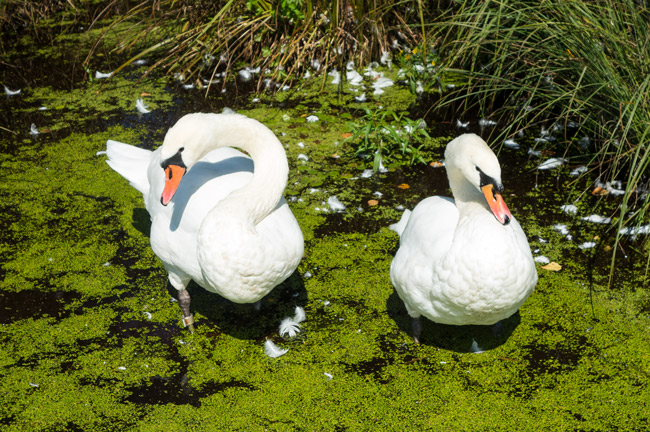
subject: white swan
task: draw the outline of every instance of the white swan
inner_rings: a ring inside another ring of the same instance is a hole
[[[292,274],[302,257],[304,246],[303,236],[297,222],[282,195],[288,179],[288,165],[283,147],[273,132],[258,121],[236,114],[217,114],[195,113],[184,116],[167,132],[162,146],[153,152],[111,140],[107,142],[108,164],[143,194],[146,208],[152,220],[150,238],[153,251],[159,257],[168,273],[171,285],[179,291],[179,304],[183,313],[183,323],[192,330],[193,318],[190,312],[190,298],[186,289],[191,279],[207,290],[238,303],[255,303]],[[249,153],[249,157],[230,147],[238,147]]]
[[[411,213],[407,209],[398,223],[390,227],[400,235],[400,246],[391,264],[390,275],[391,281],[413,320],[413,333],[417,342],[420,331],[419,317],[423,315],[436,323],[459,325],[475,324],[484,325],[494,324],[514,314],[532,292],[537,282],[537,272],[525,234],[506,206],[501,195],[503,190],[500,165],[495,155],[481,138],[474,134],[463,134],[449,143],[445,152],[445,164],[450,186],[455,199],[436,196],[423,199]]]

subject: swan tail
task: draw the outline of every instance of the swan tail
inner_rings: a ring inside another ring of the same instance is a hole
[[[411,215],[411,211],[407,209],[403,213],[401,218],[399,222],[396,223],[389,226],[389,228],[401,236],[409,220]]]
[[[151,157],[152,152],[148,150],[142,149],[134,146],[111,140],[108,140],[106,153],[108,157],[107,163],[113,169],[129,181],[130,185],[139,191],[144,195],[147,195],[149,191],[149,181],[147,177],[147,172]]]

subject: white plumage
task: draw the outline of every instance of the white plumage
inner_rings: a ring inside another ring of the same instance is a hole
[[[153,152],[113,141],[107,143],[108,164],[143,194],[146,208],[151,217],[151,246],[169,274],[169,281],[179,292],[179,300],[186,326],[192,323],[186,287],[192,279],[204,288],[237,303],[255,303],[293,273],[302,257],[304,244],[301,230],[282,195],[287,182],[288,166],[283,147],[273,132],[257,121],[238,114],[210,114],[196,113],[184,116],[167,133],[162,146]],[[248,152],[249,156],[230,147],[238,147]]]
[[[445,164],[454,199],[436,196],[427,198],[418,204],[412,212],[405,211],[402,220],[390,227],[400,235],[400,247],[391,265],[390,274],[391,280],[411,317],[417,319],[422,315],[438,323],[459,325],[474,324],[493,324],[514,314],[532,292],[537,282],[537,273],[526,237],[517,221],[512,217],[500,194],[502,190],[500,166],[495,155],[481,138],[473,134],[464,134],[450,142],[445,153]],[[414,325],[414,332],[418,333],[419,325]]]

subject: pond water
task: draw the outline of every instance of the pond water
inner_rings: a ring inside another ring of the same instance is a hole
[[[595,178],[568,175],[578,164],[570,163],[549,171],[536,168],[555,154],[530,155],[536,136],[519,137],[520,150],[500,146],[495,128],[481,130],[475,118],[469,127],[499,149],[507,204],[526,232],[535,256],[560,264],[560,272],[538,268],[540,279],[535,293],[498,333],[480,326],[452,327],[425,321],[420,345],[412,343],[408,315],[389,282],[388,269],[399,240],[387,227],[427,195],[449,195],[444,168],[421,164],[410,167],[388,166],[388,172],[362,177],[368,167],[344,140],[347,119],[360,115],[360,107],[381,105],[428,114],[430,100],[418,99],[397,84],[365,103],[354,102],[355,91],[326,84],[324,95],[308,82],[277,94],[252,95],[250,84],[230,83],[224,93],[183,88],[178,82],[154,75],[140,79],[143,68],[134,67],[109,79],[86,81],[80,64],[83,41],[71,39],[57,49],[18,44],[0,75],[3,84],[22,93],[0,98],[0,160],[2,164],[2,215],[0,222],[0,298],[2,398],[0,424],[8,430],[121,430],[174,430],[193,425],[204,430],[366,430],[370,429],[537,430],[541,428],[585,430],[638,429],[647,424],[648,356],[650,300],[645,283],[647,254],[641,242],[627,239],[615,246],[612,225],[582,220],[589,215],[611,216],[619,198],[587,193]],[[256,316],[249,305],[234,305],[194,285],[189,286],[198,329],[193,335],[183,329],[173,291],[166,287],[166,274],[148,244],[149,221],[140,195],[104,163],[107,138],[155,149],[169,126],[184,113],[200,111],[220,112],[225,106],[260,120],[277,133],[286,148],[291,170],[286,195],[306,237],[306,254],[296,273],[264,299],[261,311]],[[428,162],[440,161],[448,138],[459,133],[454,120],[425,115],[432,136],[445,138],[431,145]],[[307,317],[297,338],[286,340],[277,335],[279,322],[297,307],[304,307]],[[290,351],[275,360],[264,355],[264,341],[269,339]],[[110,72],[120,61],[105,55],[95,69]],[[607,285],[613,247],[618,248],[612,285]],[[335,195],[346,209],[333,212],[327,201]],[[152,112],[140,115],[134,106],[141,97]],[[577,205],[577,216],[560,210],[566,204]],[[318,115],[319,122],[307,123],[306,115]],[[29,132],[33,123],[40,134]],[[563,223],[566,232],[553,227]]]

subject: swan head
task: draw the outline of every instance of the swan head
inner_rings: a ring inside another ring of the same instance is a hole
[[[185,115],[170,128],[165,136],[161,150],[160,164],[165,172],[165,186],[161,198],[161,203],[166,206],[173,197],[182,178],[191,167],[207,153],[218,145],[213,125],[216,114],[194,113]]]
[[[445,162],[451,186],[455,196],[460,192],[459,188],[466,187],[482,194],[491,212],[501,224],[506,225],[512,220],[512,216],[502,197],[504,188],[501,179],[501,172],[500,165],[496,156],[483,139],[475,134],[464,134],[449,142],[445,152]]]

